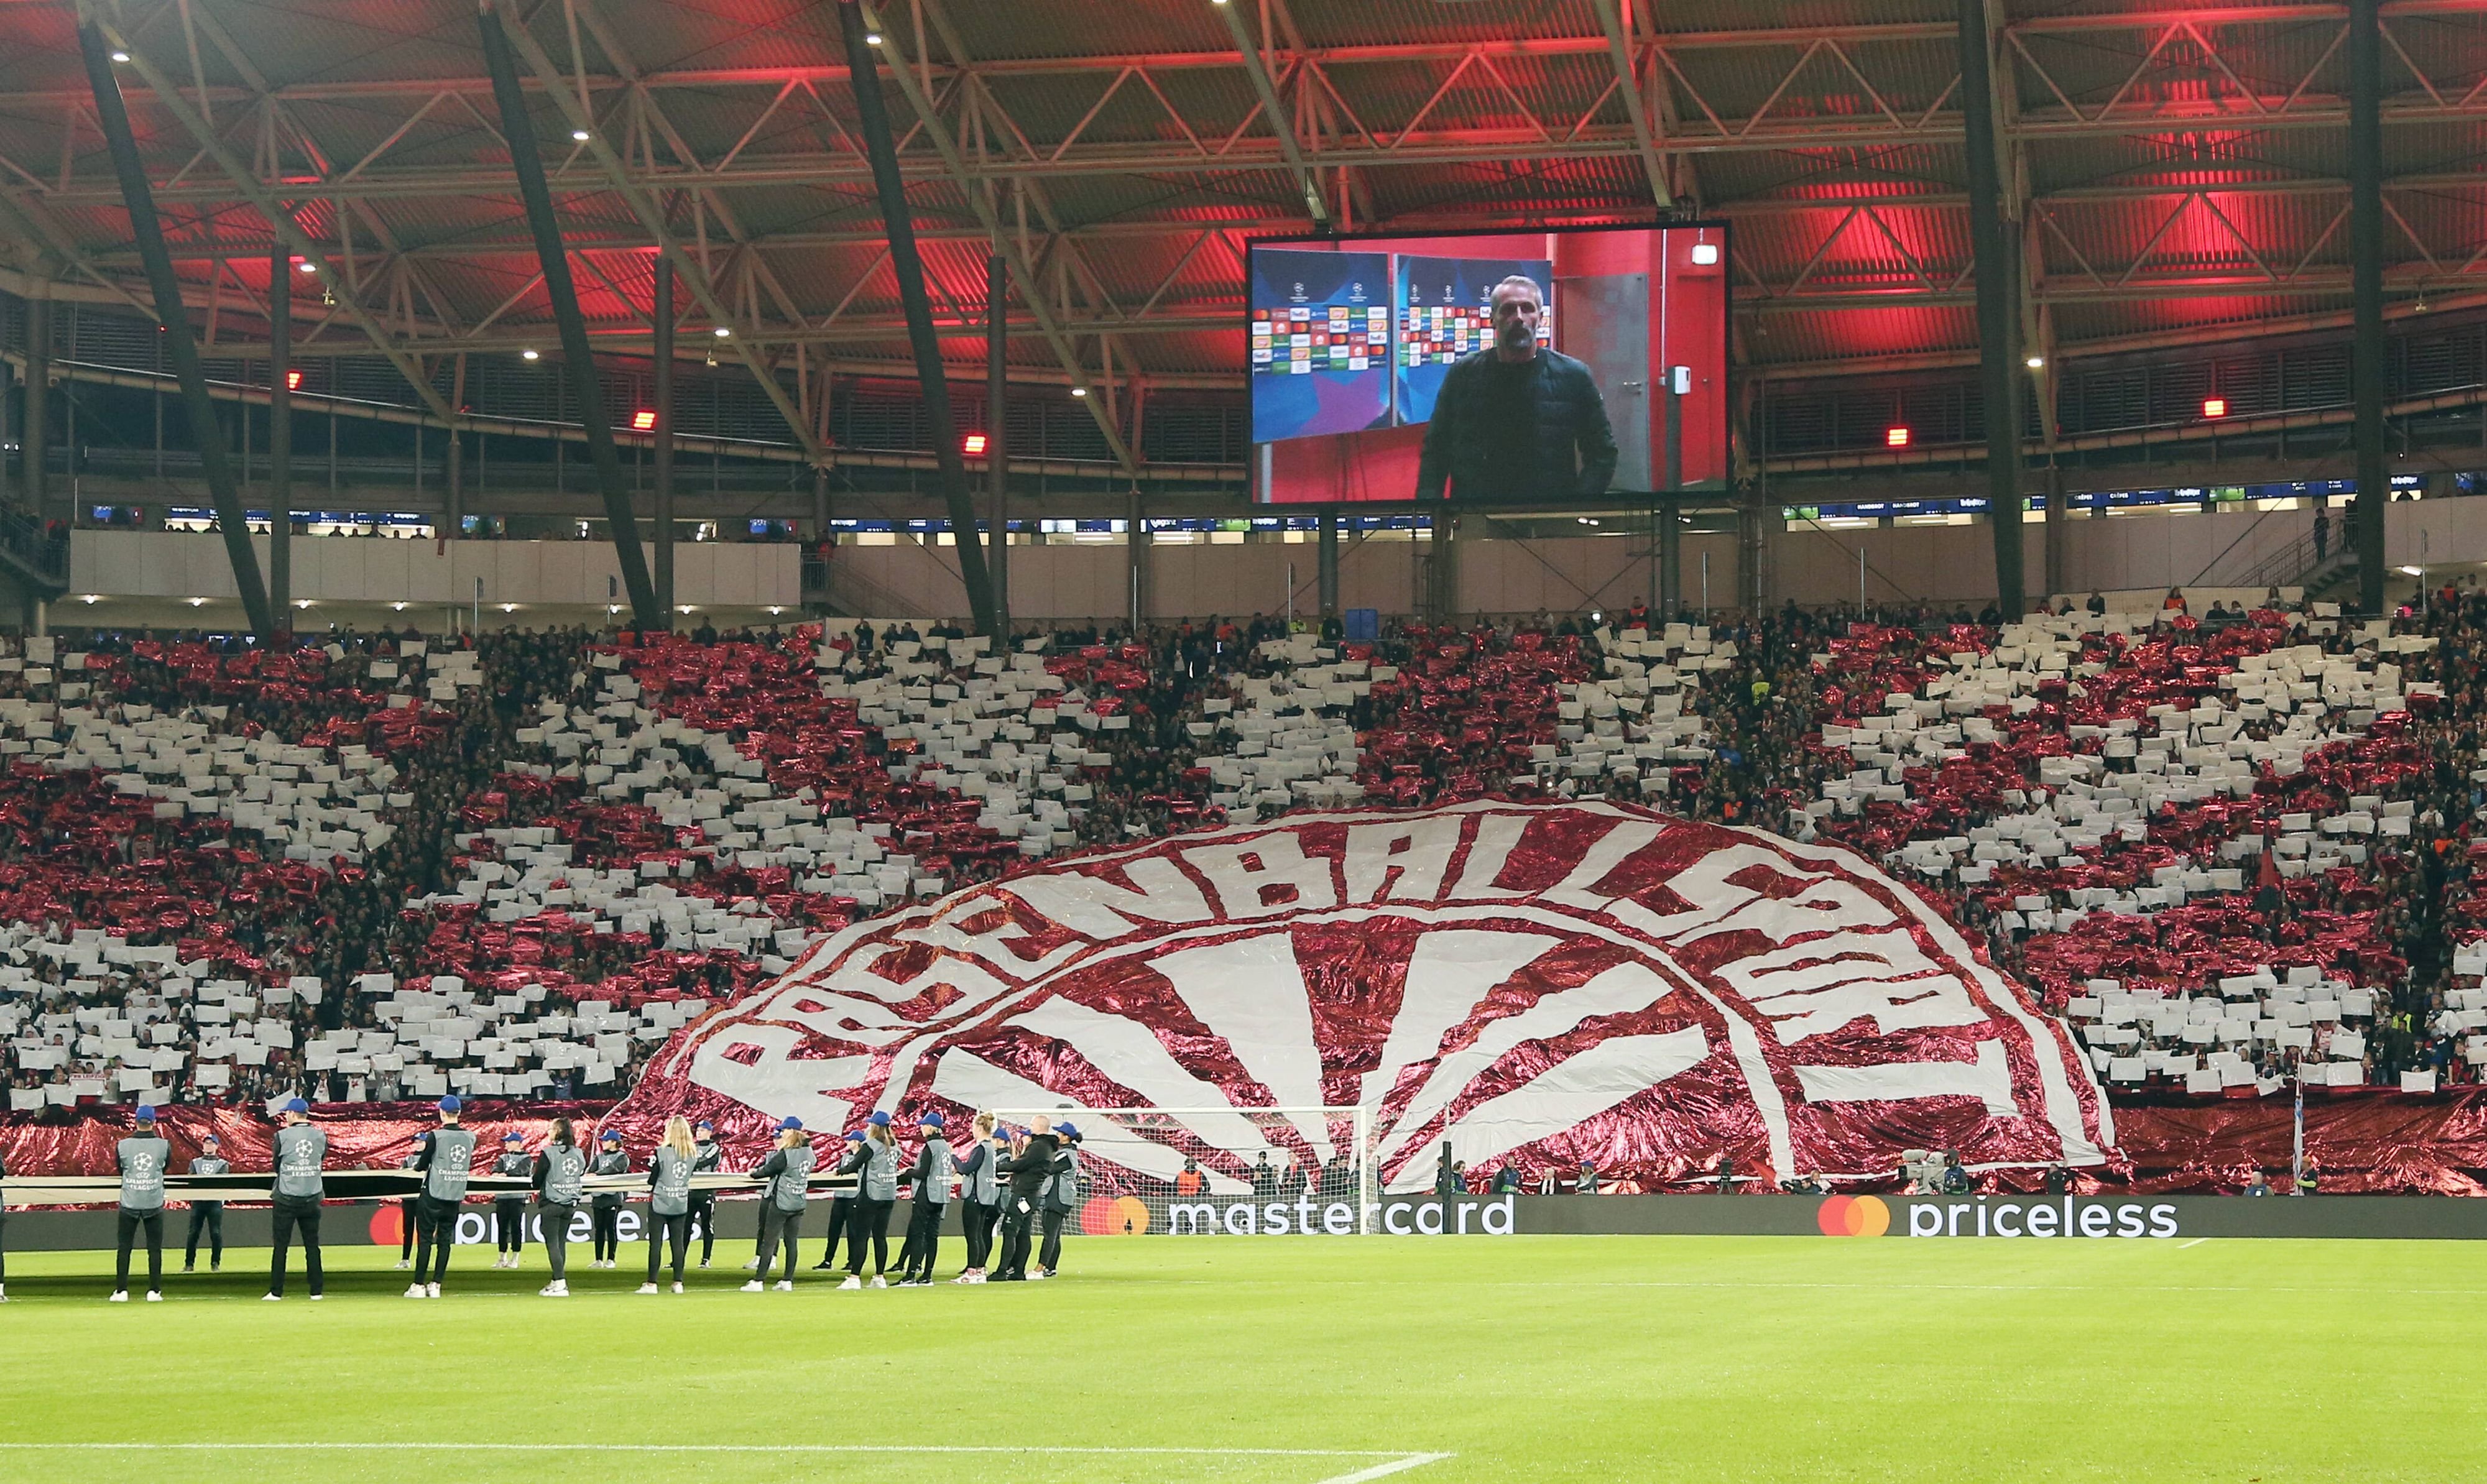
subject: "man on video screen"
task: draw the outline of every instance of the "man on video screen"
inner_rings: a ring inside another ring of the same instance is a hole
[[[1424,439],[1416,494],[1419,500],[1440,499],[1446,486],[1460,499],[1532,501],[1604,494],[1617,465],[1618,453],[1598,389],[1585,363],[1538,345],[1537,332],[1544,310],[1543,289],[1531,279],[1514,275],[1495,286],[1490,299],[1495,343],[1453,363],[1443,378]]]

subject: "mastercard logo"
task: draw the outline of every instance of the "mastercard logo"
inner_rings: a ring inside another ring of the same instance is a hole
[[[1828,1237],[1881,1237],[1888,1231],[1891,1218],[1890,1209],[1884,1200],[1871,1194],[1852,1197],[1843,1195],[1830,1197],[1823,1202],[1817,1214],[1820,1230]]]
[[[401,1245],[405,1234],[405,1215],[397,1201],[389,1201],[378,1207],[372,1215],[369,1224],[369,1237],[375,1245],[385,1246]]]
[[[1086,1202],[1081,1211],[1081,1231],[1089,1236],[1144,1235],[1150,1229],[1151,1218],[1146,1202],[1131,1195],[1111,1196],[1098,1195]]]

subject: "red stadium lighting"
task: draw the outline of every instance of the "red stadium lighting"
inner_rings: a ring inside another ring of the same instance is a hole
[[[2205,398],[2202,406],[2202,416],[2207,419],[2222,418],[2227,415],[2228,407],[2226,400],[2221,397]]]
[[[287,373],[287,389],[291,391],[299,389],[303,377],[303,371],[290,369]]]
[[[1886,429],[1886,446],[1892,448],[1904,448],[1910,445],[1912,434],[1910,429],[1904,426],[1895,426]]]
[[[653,430],[656,425],[657,415],[653,409],[641,409],[634,412],[631,424],[634,431],[645,432]]]
[[[980,433],[973,433],[965,435],[964,439],[964,453],[971,457],[981,456],[986,453],[988,445],[987,434]]]

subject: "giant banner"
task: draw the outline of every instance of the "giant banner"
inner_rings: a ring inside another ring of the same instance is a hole
[[[639,1145],[676,1110],[713,1117],[740,1142],[787,1113],[839,1131],[880,1109],[910,1117],[924,1109],[1158,1107],[1182,1110],[1162,1138],[1114,1145],[1123,1182],[1164,1184],[1194,1160],[1215,1190],[1244,1188],[1260,1150],[1297,1167],[1328,1166],[1345,1154],[1320,1117],[1244,1119],[1223,1109],[1371,1106],[1382,1187],[1403,1191],[1431,1186],[1445,1143],[1456,1161],[1535,1174],[1592,1163],[1604,1177],[1658,1184],[1711,1170],[1723,1155],[1743,1177],[1888,1175],[1906,1148],[1957,1148],[1971,1166],[2112,1163],[2111,1116],[2065,1028],[1987,966],[1934,908],[1852,853],[1610,803],[1475,803],[1416,813],[1305,814],[1066,860],[868,922],[821,942],[779,980],[678,1033],[615,1116]]]

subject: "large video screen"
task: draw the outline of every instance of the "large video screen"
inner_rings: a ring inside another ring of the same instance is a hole
[[[1728,469],[1726,230],[1716,223],[1397,237],[1259,239],[1248,246],[1248,363],[1256,498],[1269,503],[1358,503],[1447,499],[1479,504],[1539,505],[1570,499],[1724,487]]]

